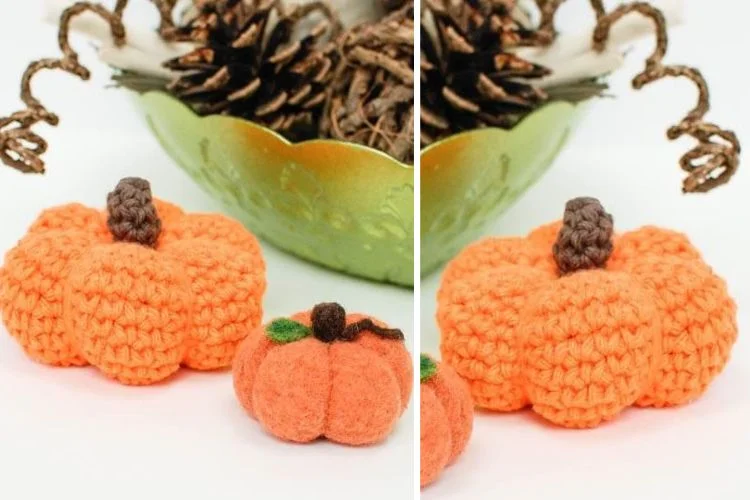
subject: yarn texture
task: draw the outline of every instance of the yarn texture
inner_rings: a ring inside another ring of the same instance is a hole
[[[54,366],[94,366],[121,383],[136,385],[150,384],[168,378],[183,365],[204,371],[230,366],[238,344],[262,321],[262,297],[266,288],[264,263],[258,242],[241,224],[219,215],[186,214],[178,206],[152,198],[147,180],[130,178],[122,180],[108,198],[108,211],[102,212],[76,203],[45,210],[32,225],[26,236],[6,254],[4,265],[0,270],[0,306],[5,327],[32,359]]]
[[[236,396],[249,415],[257,420],[272,435],[287,441],[306,443],[322,437],[347,445],[365,445],[381,441],[389,435],[408,404],[412,388],[412,372],[411,359],[405,347],[402,333],[374,319],[358,314],[347,314],[338,303],[317,304],[311,311],[280,319],[255,329],[241,345],[234,361],[233,372]]]
[[[421,403],[420,418],[420,486],[424,487],[435,481],[443,470],[457,459],[467,446],[473,428],[473,402],[467,385],[448,364],[439,364],[423,353],[421,357],[420,398]]]
[[[474,405],[488,410],[511,411],[529,406],[546,420],[565,427],[589,428],[614,418],[629,405],[663,407],[686,404],[698,398],[726,365],[737,336],[736,307],[723,280],[716,276],[683,234],[650,226],[619,235],[613,233],[612,219],[594,198],[581,198],[569,201],[563,220],[537,228],[525,238],[491,238],[469,246],[447,266],[439,288],[437,318],[441,333],[441,355],[469,385]]]

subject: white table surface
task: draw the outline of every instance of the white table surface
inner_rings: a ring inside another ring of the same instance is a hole
[[[635,46],[624,71],[611,78],[616,99],[596,103],[548,174],[486,233],[491,234],[523,235],[537,225],[559,218],[565,201],[579,195],[599,196],[613,216],[621,231],[652,223],[685,231],[715,270],[727,280],[730,290],[738,304],[740,335],[729,364],[702,399],[689,406],[672,410],[631,410],[611,423],[594,430],[572,431],[546,426],[529,412],[476,415],[474,435],[464,456],[421,496],[426,500],[490,498],[507,500],[566,499],[649,500],[694,499],[744,499],[750,497],[750,298],[750,235],[746,223],[750,208],[750,164],[745,163],[730,184],[707,195],[682,195],[679,190],[682,174],[676,163],[691,141],[667,142],[663,134],[694,102],[694,89],[689,83],[670,81],[657,83],[635,93],[628,84],[653,44],[649,41]],[[734,129],[745,142],[750,138],[750,110],[747,97],[747,66],[739,62],[750,42],[746,21],[750,12],[746,2],[694,0],[687,3],[687,24],[673,32],[668,60],[699,66],[710,82],[713,110],[709,116],[717,123]],[[437,352],[438,335],[434,317],[437,274],[422,282],[421,299],[422,350]],[[580,21],[588,1],[570,0],[563,13],[562,27]]]
[[[202,373],[183,371],[170,383],[144,388],[125,387],[105,379],[94,369],[56,369],[30,362],[8,334],[0,326],[0,464],[4,472],[0,485],[0,498],[18,500],[55,497],[89,499],[213,498],[220,499],[325,498],[330,500],[354,498],[403,500],[413,495],[413,409],[409,409],[385,443],[362,449],[321,442],[309,445],[286,444],[264,433],[256,422],[247,417],[234,399],[230,372]],[[60,128],[44,130],[50,144],[46,176],[23,176],[4,167],[0,168],[0,253],[13,246],[42,208],[72,201],[103,207],[106,194],[121,177],[134,175],[150,178],[156,195],[175,202],[192,211],[220,211],[220,206],[202,191],[167,157],[143,124],[126,93],[106,88],[109,72],[97,62],[93,51],[80,38],[75,46],[82,47],[82,61],[94,71],[92,82],[84,83],[64,74],[43,74],[37,82],[36,94],[62,117]],[[410,345],[413,338],[413,294],[408,290],[346,277],[300,261],[264,244],[269,286],[265,299],[266,320],[308,308],[320,301],[339,300],[351,311],[367,312],[405,330]],[[18,86],[21,73],[31,58],[57,56],[56,30],[39,22],[39,1],[17,2],[0,17],[0,50],[4,63],[0,78],[0,115],[18,109]],[[133,16],[153,12],[146,0],[131,0]]]

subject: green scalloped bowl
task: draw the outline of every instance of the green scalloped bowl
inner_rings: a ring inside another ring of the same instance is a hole
[[[166,151],[200,186],[223,203],[227,210],[256,234],[273,244],[297,256],[333,269],[366,278],[408,286],[413,285],[414,183],[413,168],[373,149],[343,142],[320,140],[291,144],[276,133],[245,120],[223,116],[200,117],[179,101],[161,92],[149,92],[139,96],[138,101],[152,130]]]
[[[546,172],[566,142],[577,120],[581,106],[563,102],[553,102],[532,113],[511,130],[487,128],[452,136],[422,151],[420,167],[421,189],[421,271],[424,276],[454,256],[466,245],[472,242]]]
[[[137,97],[150,127],[168,154],[207,192],[222,202],[228,212],[265,240],[301,258],[359,277],[406,286],[413,286],[414,168],[373,149],[341,141],[317,140],[293,144],[268,129],[241,119],[222,116],[199,117],[180,101],[160,92],[148,92]],[[421,155],[421,270],[425,275],[455,255],[463,247],[472,241],[548,169],[573,128],[578,106],[557,101],[534,112],[512,130],[484,129],[453,136],[424,150]]]

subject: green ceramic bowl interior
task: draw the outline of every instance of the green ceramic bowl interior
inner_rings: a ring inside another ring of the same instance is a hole
[[[229,213],[243,222],[251,231],[271,243],[295,255],[330,268],[370,279],[408,286],[413,284],[414,168],[370,148],[337,141],[318,140],[292,144],[274,132],[245,120],[222,116],[199,117],[178,100],[159,92],[150,92],[137,97],[153,132],[169,155],[200,185],[213,196],[222,201]]]
[[[421,270],[423,275],[429,273],[454,256],[466,245],[477,239],[489,224],[493,222],[547,170],[565,143],[576,121],[578,106],[564,102],[553,102],[537,110],[509,131],[492,128],[477,130],[453,136],[422,151],[420,168],[421,186]]]
[[[414,168],[366,146],[321,139],[293,145],[274,132],[245,120],[222,116],[199,117],[179,101],[161,92],[149,92],[137,98],[151,129],[170,156],[205,190],[223,203],[228,212],[265,240],[295,255],[333,269],[369,279],[407,286],[413,286]],[[512,130],[484,129],[456,135],[433,145],[421,152],[421,271],[427,275],[475,239],[549,168],[576,122],[578,106],[556,101],[535,111]]]

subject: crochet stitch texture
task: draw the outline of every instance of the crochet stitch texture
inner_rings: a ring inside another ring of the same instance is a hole
[[[257,240],[239,223],[220,215],[186,214],[179,207],[160,200],[152,200],[147,181],[124,179],[116,190],[106,213],[76,203],[44,210],[18,245],[8,252],[0,272],[0,307],[6,328],[32,359],[49,365],[62,366],[94,365],[108,376],[126,384],[150,384],[167,378],[183,365],[203,371],[229,366],[239,343],[261,322],[266,269]]]
[[[468,383],[476,406],[495,411],[512,411],[529,406],[548,421],[567,427],[591,427],[611,419],[629,405],[663,407],[685,404],[699,397],[726,364],[737,336],[736,307],[722,279],[716,276],[683,234],[650,226],[620,235],[611,235],[594,199],[569,204],[564,221],[538,228],[525,238],[490,238],[469,246],[447,266],[437,297],[442,356]],[[566,272],[562,272],[559,259],[565,259]],[[588,206],[583,216],[575,207]],[[560,243],[567,245],[563,253],[556,250]]]

